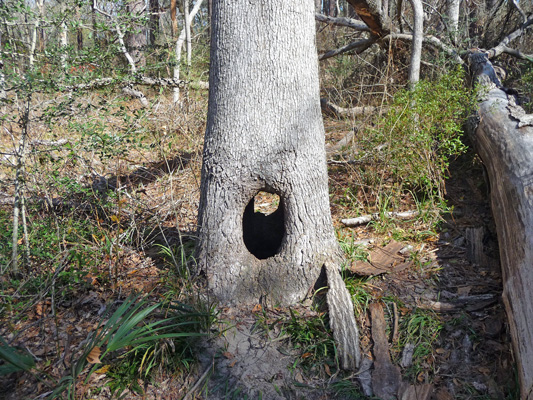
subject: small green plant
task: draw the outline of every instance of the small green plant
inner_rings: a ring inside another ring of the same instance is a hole
[[[0,338],[0,362],[0,377],[14,372],[23,371],[29,371],[36,366],[32,355],[27,352],[18,349],[9,345],[1,335]]]
[[[283,323],[283,330],[290,338],[291,343],[295,348],[300,350],[300,356],[297,363],[307,368],[311,369],[321,362],[326,360],[333,361],[336,366],[336,349],[333,337],[330,329],[326,321],[326,317],[324,313],[317,313],[316,315],[308,317],[301,316],[296,310],[290,309],[289,320]]]
[[[361,160],[362,165],[360,169],[361,176],[376,192],[377,200],[386,198],[389,205],[399,202],[403,194],[411,192],[417,200],[434,200],[443,198],[445,180],[450,159],[463,153],[466,148],[462,141],[463,123],[475,100],[464,83],[462,70],[457,69],[432,82],[422,81],[412,90],[404,90],[397,92],[387,114],[376,122],[375,127],[365,131],[359,141]],[[379,210],[384,209],[384,204],[377,204]]]
[[[337,235],[340,246],[349,261],[363,261],[367,260],[369,253],[366,246],[361,244],[357,244],[355,240],[355,236],[352,232],[350,235],[342,236],[342,232],[340,230]]]
[[[128,297],[108,319],[103,318],[96,330],[89,335],[86,347],[81,355],[72,360],[70,372],[62,378],[50,398],[62,397],[65,393],[67,399],[76,399],[76,383],[84,374],[86,383],[90,376],[95,372],[106,357],[117,360],[121,358],[130,357],[121,375],[120,368],[112,370],[111,375],[112,379],[110,384],[117,395],[125,389],[124,384],[137,381],[122,378],[124,374],[130,377],[133,372],[137,378],[143,375],[144,379],[158,366],[164,365],[168,359],[165,349],[165,340],[178,340],[184,344],[188,339],[205,335],[200,331],[198,318],[200,314],[180,305],[165,306],[160,303],[149,306],[146,299],[141,299],[137,297]],[[155,310],[160,310],[167,315],[159,318],[154,318]],[[88,364],[93,364],[92,368],[86,371]],[[170,314],[169,310],[176,311]]]
[[[350,276],[344,279],[347,288],[351,295],[354,308],[356,315],[365,315],[369,304],[373,297],[371,291],[371,278],[365,278]]]
[[[399,330],[400,334],[399,345],[402,350],[408,344],[414,345],[414,349],[412,359],[412,364],[404,374],[411,380],[416,380],[420,373],[431,369],[433,352],[433,347],[438,338],[443,325],[437,314],[433,311],[420,309],[417,308],[410,314],[403,317],[401,321]]]

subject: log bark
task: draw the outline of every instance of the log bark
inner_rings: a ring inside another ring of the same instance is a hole
[[[522,399],[533,399],[533,212],[533,126],[519,126],[519,121],[511,116],[509,108],[510,102],[506,93],[500,87],[486,53],[477,53],[470,56],[479,82],[484,83],[483,96],[479,105],[479,117],[476,126],[471,126],[470,131],[479,154],[487,169],[491,190],[491,204],[497,229],[503,280],[503,297],[508,317],[511,334],[517,362]]]

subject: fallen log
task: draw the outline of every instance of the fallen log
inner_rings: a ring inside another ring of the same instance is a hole
[[[478,51],[472,53],[469,58],[476,80],[482,85],[481,92],[483,97],[479,104],[478,117],[469,130],[478,153],[487,169],[491,189],[490,200],[497,231],[503,280],[503,299],[507,313],[514,350],[516,357],[522,399],[533,399],[533,199],[533,127],[521,124],[519,120],[512,116],[512,110],[516,107],[502,88],[486,53]]]

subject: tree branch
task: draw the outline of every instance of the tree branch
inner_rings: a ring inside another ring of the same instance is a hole
[[[356,53],[359,54],[363,52],[373,44],[377,42],[378,38],[372,38],[368,39],[364,39],[353,42],[347,45],[337,49],[331,50],[327,52],[320,56],[319,55],[319,60],[323,60],[345,53],[351,50],[356,49]]]
[[[457,52],[456,52],[454,48],[445,44],[439,39],[436,37],[431,35],[423,36],[423,42],[434,46],[442,50],[452,57],[456,62],[462,65],[464,62]],[[412,41],[413,39],[413,34],[392,33],[387,36],[383,39],[396,39]]]
[[[488,57],[490,59],[498,56],[505,52],[505,50],[510,42],[514,40],[524,34],[529,27],[533,24],[533,15],[530,15],[528,19],[516,30],[511,33],[502,40],[498,45],[487,51]]]
[[[351,18],[343,17],[333,17],[316,13],[315,18],[317,21],[336,26],[341,26],[348,27],[355,30],[360,31],[370,31],[370,29],[364,22],[356,20]]]

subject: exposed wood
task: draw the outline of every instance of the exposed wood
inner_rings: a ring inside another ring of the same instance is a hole
[[[364,357],[362,363],[361,361],[361,366],[357,374],[358,379],[364,394],[369,397],[373,397],[372,380],[372,376],[371,369],[373,365],[373,361],[366,357]]]
[[[381,7],[381,1],[371,0],[347,0],[349,4],[353,7],[357,14],[365,23],[370,29],[373,35],[380,37],[386,36],[389,32],[389,30],[384,22]]]
[[[392,400],[396,398],[401,381],[401,377],[400,368],[392,364],[389,353],[389,346],[386,334],[386,324],[384,316],[383,308],[380,303],[371,303],[369,307],[370,308],[372,324],[372,339],[374,344],[373,353],[375,358],[374,365],[374,370],[372,374],[372,385],[375,395],[381,399],[386,400]]]
[[[533,295],[533,213],[533,127],[529,126],[518,127],[518,121],[511,116],[509,109],[509,100],[506,93],[500,89],[491,64],[486,53],[476,52],[469,57],[477,74],[476,79],[486,85],[479,106],[477,126],[471,126],[471,134],[477,150],[487,169],[491,190],[491,204],[497,229],[503,280],[503,298],[507,313],[517,363],[522,399],[533,399]],[[533,17],[528,21],[533,22]]]
[[[484,263],[485,259],[485,255],[483,251],[483,244],[484,230],[483,225],[479,227],[470,227],[466,228],[465,233],[466,245],[467,243],[466,250],[467,259],[471,262],[479,265]]]
[[[433,392],[433,384],[413,385],[403,383],[400,390],[399,400],[429,400]]]

